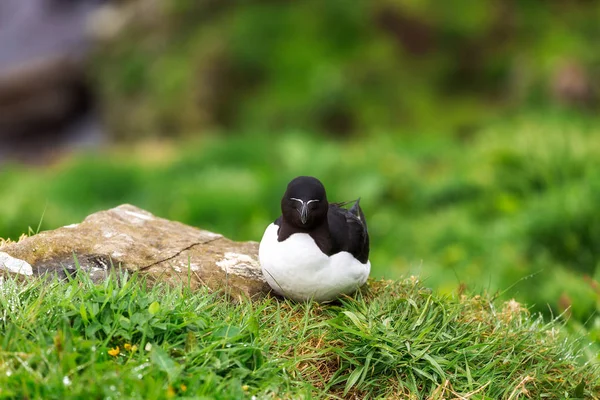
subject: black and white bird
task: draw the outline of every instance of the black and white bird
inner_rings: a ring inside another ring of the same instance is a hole
[[[369,250],[369,239],[366,222],[358,198],[350,209],[341,208],[348,203],[328,203],[325,188],[318,179],[308,176],[301,176],[294,179],[289,183],[281,201],[282,215],[273,223],[267,227],[260,243],[259,258],[265,279],[275,292],[285,297],[300,301],[312,299],[320,302],[333,300],[342,294],[350,294],[365,283],[370,273]]]

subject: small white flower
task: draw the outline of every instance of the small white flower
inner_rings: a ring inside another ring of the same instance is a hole
[[[63,384],[66,386],[72,385],[70,384],[72,383],[69,377],[68,376],[64,376],[63,379]]]

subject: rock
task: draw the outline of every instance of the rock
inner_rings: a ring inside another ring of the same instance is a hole
[[[58,150],[66,150],[73,144],[80,145],[92,141],[97,144],[97,133],[89,128],[86,120],[95,112],[95,98],[87,76],[89,64],[88,54],[93,43],[86,33],[88,17],[100,7],[104,0],[0,0],[0,143],[0,161],[17,160],[38,163],[58,154]]]
[[[88,273],[93,281],[99,282],[107,278],[111,270],[120,267],[147,277],[150,283],[164,281],[175,283],[180,282],[194,289],[205,285],[213,289],[227,288],[233,294],[244,294],[251,297],[266,293],[270,290],[263,278],[258,259],[258,244],[254,242],[234,242],[221,235],[157,217],[146,211],[130,205],[122,205],[115,208],[90,215],[83,222],[44,232],[23,239],[16,243],[5,243],[0,246],[0,271],[11,274],[40,276],[50,272],[62,277],[83,272]]]
[[[28,62],[23,65],[17,65],[11,68],[0,70],[0,137],[15,136],[24,132],[46,124],[57,125],[70,118],[78,107],[81,88],[84,84],[83,67],[83,60],[61,56]]]

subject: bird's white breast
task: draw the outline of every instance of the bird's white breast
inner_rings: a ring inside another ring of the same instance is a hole
[[[265,231],[259,247],[259,257],[264,277],[274,291],[284,296],[297,300],[303,300],[312,299],[318,301],[324,301],[333,300],[341,294],[350,294],[365,283],[370,271],[370,261],[364,264],[357,260],[349,252],[341,252],[328,256],[322,252],[308,233],[295,233],[282,242],[278,242],[278,225],[270,224]]]

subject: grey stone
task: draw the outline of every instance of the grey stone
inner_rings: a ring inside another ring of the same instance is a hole
[[[115,208],[90,215],[83,222],[44,232],[23,239],[15,243],[0,244],[0,269],[2,273],[39,276],[52,272],[62,277],[78,273],[87,273],[96,283],[106,279],[112,269],[120,267],[147,277],[149,282],[167,281],[173,283],[182,283],[196,289],[201,286],[207,286],[213,289],[226,289],[233,295],[244,294],[251,297],[267,293],[270,289],[263,278],[258,259],[258,244],[254,242],[234,242],[218,234],[154,216],[150,213],[131,205],[122,205]]]

